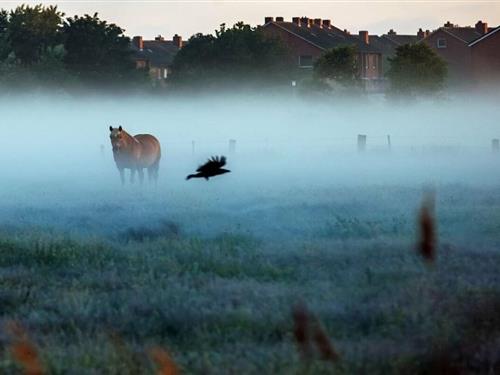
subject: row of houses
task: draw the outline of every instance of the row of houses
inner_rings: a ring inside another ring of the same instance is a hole
[[[407,44],[426,43],[448,64],[450,84],[457,86],[500,84],[500,27],[489,27],[487,23],[479,21],[473,26],[464,27],[447,22],[442,26],[433,31],[420,29],[413,35],[399,34],[392,29],[382,35],[371,35],[366,29],[352,35],[348,30],[337,27],[328,19],[301,17],[294,17],[290,20],[286,20],[282,17],[266,17],[260,28],[268,36],[281,39],[288,48],[290,61],[297,66],[299,72],[309,74],[316,60],[328,49],[349,45],[356,46],[358,53],[360,76],[365,82],[367,88],[378,88],[384,81],[384,76],[389,67],[388,59],[394,55],[397,47]],[[169,68],[176,54],[184,45],[181,36],[176,35],[169,41],[160,36],[152,40],[145,41],[141,36],[134,37],[132,43],[136,58],[137,68],[147,68],[154,79],[159,82],[165,81],[169,73]]]

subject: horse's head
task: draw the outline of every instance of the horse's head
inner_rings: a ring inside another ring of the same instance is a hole
[[[110,137],[113,150],[113,152],[118,152],[126,146],[126,141],[124,132],[121,125],[117,128],[114,128],[111,126],[109,127],[110,131]]]

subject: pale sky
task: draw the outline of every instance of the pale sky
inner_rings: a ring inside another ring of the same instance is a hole
[[[341,0],[294,1],[274,0],[255,0],[251,1],[233,0],[176,0],[96,1],[92,0],[82,1],[65,0],[67,1],[24,1],[31,4],[43,3],[56,5],[68,16],[98,13],[101,18],[117,24],[126,30],[128,36],[141,35],[148,39],[160,34],[170,39],[176,32],[186,39],[196,32],[211,33],[222,23],[230,25],[240,20],[253,25],[262,24],[265,16],[283,16],[287,21],[296,16],[306,16],[312,18],[329,18],[335,26],[356,33],[360,30],[367,30],[372,34],[382,34],[392,28],[399,33],[416,33],[419,27],[432,30],[449,21],[465,26],[474,24],[479,20],[487,21],[490,26],[500,26],[500,0],[481,1],[443,0],[439,1],[425,0],[362,0]],[[22,1],[0,1],[0,8],[11,9],[23,3]]]

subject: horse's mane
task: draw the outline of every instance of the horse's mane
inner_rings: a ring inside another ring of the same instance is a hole
[[[124,130],[122,129],[121,133],[131,142],[140,143],[139,140],[138,140],[133,136]]]

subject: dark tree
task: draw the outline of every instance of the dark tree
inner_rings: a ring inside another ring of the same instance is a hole
[[[11,47],[8,38],[8,22],[9,24],[8,16],[8,12],[2,9],[0,11],[0,61],[6,60],[11,51]]]
[[[62,18],[64,14],[58,11],[56,6],[45,7],[41,5],[37,5],[33,7],[26,5],[21,5],[10,12],[7,24],[7,29],[8,39],[17,59],[24,65],[29,65],[38,62],[43,54],[49,49],[54,47],[62,43],[60,29],[63,21]],[[4,23],[5,18],[2,19]]]
[[[74,74],[80,79],[88,83],[118,84],[123,83],[130,83],[142,74],[135,69],[135,64],[132,58],[132,52],[130,46],[130,39],[123,34],[124,30],[114,24],[109,24],[105,21],[99,19],[97,13],[92,16],[88,15],[81,17],[77,16],[67,19],[63,26],[64,44],[66,53],[64,57],[64,62],[68,71]]]
[[[359,78],[358,55],[356,47],[352,46],[342,46],[327,51],[315,62],[314,69],[314,76],[321,79],[331,79],[345,86],[351,86],[356,84],[359,82]]]
[[[443,88],[447,74],[447,65],[427,44],[423,43],[399,46],[396,50],[396,55],[388,60],[391,65],[387,75],[390,81],[390,95],[399,95],[401,94],[413,96],[421,94],[425,95],[439,92]]]
[[[180,85],[204,86],[216,84],[230,83],[233,87],[244,82],[260,82],[275,83],[284,79],[289,71],[288,57],[286,49],[279,40],[267,37],[262,31],[240,22],[236,24],[231,28],[226,28],[224,24],[212,35],[197,34],[190,38],[186,46],[179,51],[174,60],[172,68],[171,82]]]

